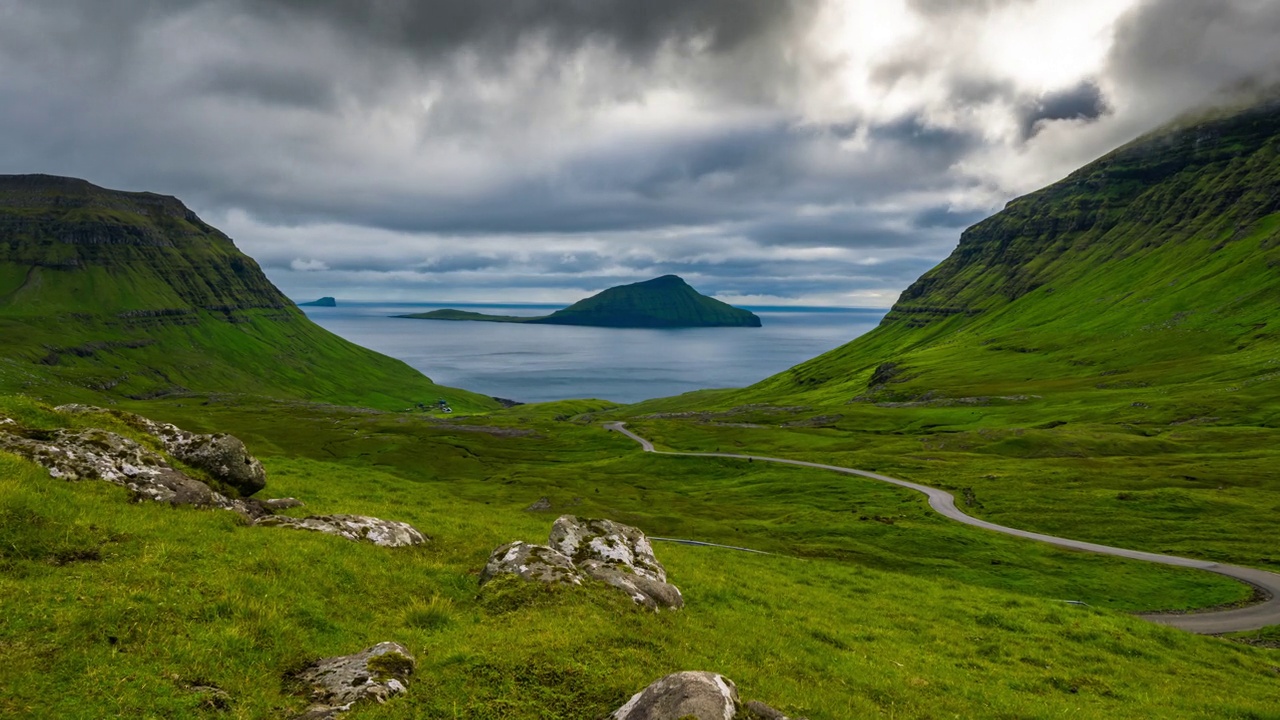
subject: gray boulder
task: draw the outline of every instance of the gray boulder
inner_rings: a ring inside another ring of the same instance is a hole
[[[734,720],[739,708],[739,698],[735,683],[715,673],[686,671],[673,674],[656,681],[633,697],[610,716],[614,720],[680,720],[686,718],[695,718],[699,720]]]
[[[582,576],[570,558],[552,548],[517,541],[500,546],[494,550],[480,576],[480,584],[483,585],[499,575],[516,575],[523,578],[554,584],[582,585]]]
[[[687,720],[691,718],[698,720],[790,720],[785,714],[760,701],[752,701],[742,706],[735,684],[729,679],[715,673],[686,671],[669,675],[655,682],[633,697],[623,706],[609,716],[611,720]]]
[[[120,419],[134,428],[152,435],[160,441],[166,452],[182,462],[205,471],[219,481],[233,488],[246,498],[264,488],[266,483],[266,473],[260,462],[248,452],[242,441],[228,434],[202,434],[192,433],[171,424],[158,422],[142,416],[121,411],[112,411],[83,405],[73,404],[56,407],[59,412],[74,413],[107,413]]]
[[[683,607],[683,599],[678,588],[666,582],[665,569],[655,556],[648,538],[636,528],[604,519],[586,519],[566,514],[556,520],[549,535],[549,547],[519,542],[508,543],[494,550],[481,576],[481,585],[500,574],[512,574],[532,580],[565,584],[581,584],[585,576],[622,589],[636,602],[652,609]]]
[[[666,581],[665,569],[655,556],[652,547],[644,533],[637,528],[605,519],[586,519],[571,515],[563,515],[554,522],[549,538],[549,545],[577,562],[596,560],[628,568],[631,572],[649,577],[662,582]]]
[[[577,567],[586,575],[624,590],[637,602],[653,609],[668,608],[677,609],[683,607],[683,598],[678,588],[668,583],[665,569],[655,556],[650,542],[643,532],[636,528],[606,519],[587,519],[565,514],[556,520],[550,533],[549,542],[550,546],[571,558]]]
[[[295,528],[339,536],[353,541],[362,541],[385,547],[402,547],[425,544],[429,538],[407,523],[366,516],[338,514],[296,518],[284,516],[270,515],[257,519],[255,525]]]
[[[406,692],[408,680],[416,666],[415,659],[404,646],[393,642],[383,642],[357,654],[323,659],[297,674],[296,680],[307,686],[310,698],[316,703],[299,717],[309,720],[327,720],[349,709],[358,702],[371,700],[382,704],[394,696]]]
[[[128,438],[98,428],[78,431],[58,430],[45,434],[38,440],[0,431],[0,449],[19,455],[46,468],[52,477],[70,480],[99,479],[129,488],[137,497],[171,504],[220,507],[228,500],[204,484],[171,467],[162,456]]]
[[[679,609],[684,606],[682,594],[677,587],[669,583],[629,571],[626,566],[593,559],[585,561],[577,565],[578,569],[587,576],[623,590],[637,603],[655,610],[662,608]]]

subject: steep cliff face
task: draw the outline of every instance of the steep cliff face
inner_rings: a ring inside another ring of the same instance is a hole
[[[907,289],[876,331],[756,385],[734,401],[806,396],[817,402],[862,398],[897,402],[928,398],[1081,391],[1100,398],[1096,390],[1196,385],[1212,405],[1215,383],[1244,385],[1272,395],[1280,341],[1274,310],[1280,305],[1280,102],[1268,101],[1250,107],[1186,118],[1133,142],[1044,189],[1015,200],[1001,212],[964,232],[953,254]],[[876,369],[889,363],[899,376],[889,385],[872,383]]]
[[[887,323],[903,322],[919,326],[956,314],[974,315],[1002,307],[1037,289],[1106,263],[1135,262],[1154,255],[1203,252],[1187,244],[1210,234],[1217,239],[1208,254],[1219,252],[1222,244],[1244,239],[1264,217],[1280,211],[1280,102],[1269,102],[1230,116],[1187,125],[1181,123],[1146,136],[1077,171],[1059,183],[1011,202],[1005,210],[965,231],[953,255],[908,287],[886,319]],[[1259,259],[1266,264],[1280,258],[1274,249],[1260,248]]]
[[[268,279],[254,260],[238,250],[227,236],[202,221],[179,200],[158,194],[113,191],[73,178],[29,175],[0,177],[0,377],[0,388],[89,400],[101,395],[145,398],[187,393],[232,392],[397,407],[446,395],[459,408],[494,406],[489,399],[438,387],[407,365],[347,342],[311,323]]]
[[[23,303],[9,303],[12,310],[40,308],[41,301],[60,302],[66,298],[53,297],[64,287],[87,289],[105,274],[127,280],[132,287],[120,287],[108,295],[95,294],[96,308],[129,311],[200,309],[224,313],[253,309],[273,309],[292,315],[293,304],[276,289],[252,259],[238,251],[230,239],[204,222],[175,198],[148,193],[110,191],[77,179],[38,175],[0,176],[0,262],[10,267],[9,287],[0,286],[0,298],[6,298],[21,288],[28,290]],[[13,287],[12,270],[23,270],[20,286]]]

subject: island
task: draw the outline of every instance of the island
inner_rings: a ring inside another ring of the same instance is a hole
[[[298,307],[336,307],[337,305],[335,298],[327,296],[310,302],[298,303]]]
[[[402,318],[455,321],[473,321],[628,328],[758,327],[762,326],[760,318],[753,313],[699,293],[678,276],[666,275],[652,280],[610,288],[549,315],[532,317],[495,315],[452,309],[394,316]]]

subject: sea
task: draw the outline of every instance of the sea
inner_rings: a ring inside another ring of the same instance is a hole
[[[393,315],[424,312],[449,307],[491,314],[534,316],[548,314],[562,306],[525,304],[444,304],[340,302],[336,308],[308,307],[302,309],[315,323],[352,342],[402,360],[441,384],[520,402],[538,402],[576,398],[597,398],[626,404],[708,388],[744,387],[839,346],[874,328],[888,311],[881,309],[810,307],[748,307],[762,319],[762,328],[627,329],[404,319]]]

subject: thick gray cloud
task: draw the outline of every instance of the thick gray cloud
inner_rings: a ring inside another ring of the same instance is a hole
[[[1027,105],[1019,119],[1021,134],[1024,139],[1028,139],[1035,135],[1047,122],[1064,120],[1090,122],[1096,120],[1110,110],[1100,87],[1092,80],[1087,80],[1072,88],[1047,93]]]
[[[1204,102],[1213,95],[1239,89],[1243,86],[1267,87],[1280,80],[1280,4],[1270,0],[1233,0],[1221,2],[1200,2],[1196,0],[1148,0],[1118,24],[1110,67],[1118,81],[1130,87],[1147,89],[1146,97],[1180,110]]]
[[[176,194],[236,238],[289,293],[458,300],[572,300],[584,292],[669,271],[688,276],[703,290],[779,301],[882,305],[950,250],[964,226],[1228,86],[1267,76],[1280,64],[1280,4],[1266,0],[1078,0],[867,0],[167,0],[0,0],[0,171],[75,174],[103,185]]]
[[[709,52],[729,51],[767,36],[789,32],[795,23],[809,19],[818,3],[807,0],[647,0],[643,2],[627,0],[429,0],[239,0],[240,9],[261,14],[278,23],[317,22],[379,46],[391,43],[421,58],[441,58],[464,47],[498,56],[528,36],[545,36],[556,48],[574,48],[590,42],[606,42],[638,62],[649,59],[661,46],[701,39]]]

